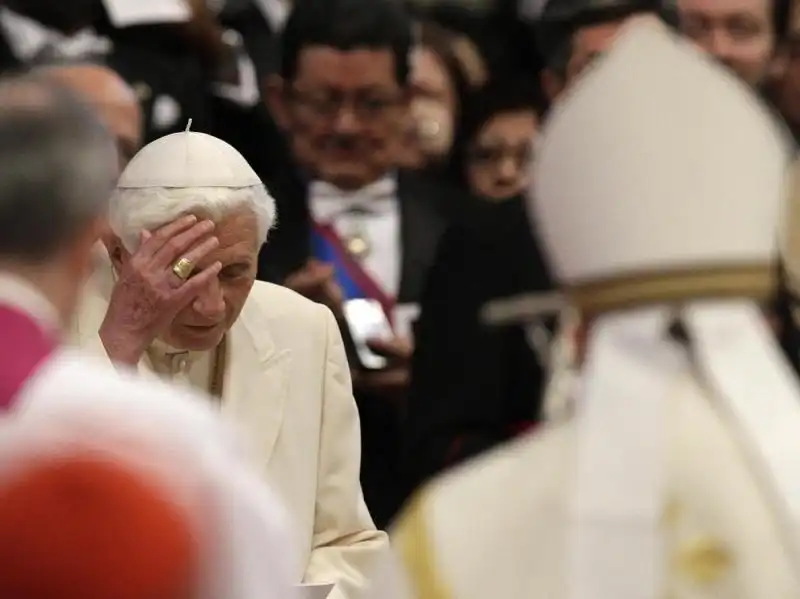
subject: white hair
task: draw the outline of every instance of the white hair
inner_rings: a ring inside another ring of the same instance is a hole
[[[198,213],[217,222],[230,214],[243,209],[250,209],[257,219],[259,246],[265,242],[276,221],[276,202],[263,185],[234,188],[200,187],[192,188],[117,188],[112,195],[109,205],[109,219],[111,228],[130,252],[138,248],[141,233],[145,230],[151,231],[171,222],[184,214]]]

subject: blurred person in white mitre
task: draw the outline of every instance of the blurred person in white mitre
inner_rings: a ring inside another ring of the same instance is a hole
[[[292,542],[284,508],[260,481],[255,471],[200,436],[175,435],[173,429],[188,426],[174,408],[161,409],[134,384],[134,392],[116,383],[114,369],[108,369],[111,382],[104,392],[121,395],[121,401],[81,385],[49,390],[34,406],[0,423],[0,597],[25,599],[291,599],[297,592],[291,581]]]
[[[365,505],[359,481],[360,430],[342,338],[331,310],[283,287],[255,280],[259,251],[276,219],[274,202],[255,172],[233,147],[214,137],[188,129],[184,131],[155,140],[138,152],[121,175],[110,201],[110,231],[104,241],[110,261],[95,273],[75,324],[75,339],[79,345],[120,365],[137,368],[143,376],[157,376],[212,395],[220,411],[243,427],[262,476],[290,508],[297,530],[302,562],[295,573],[297,583],[335,583],[330,599],[360,598],[372,561],[387,550],[387,536],[376,529]]]
[[[264,486],[236,430],[194,393],[119,372],[104,361],[61,345],[81,295],[83,283],[93,268],[93,248],[105,227],[107,203],[118,174],[118,158],[114,140],[89,107],[64,88],[31,75],[0,80],[0,333],[0,471],[0,596],[31,599],[50,597],[48,584],[79,582],[71,577],[82,556],[76,538],[57,540],[71,552],[51,576],[42,576],[45,554],[36,551],[57,551],[55,529],[31,516],[16,501],[16,483],[26,478],[21,469],[25,464],[16,451],[31,450],[27,457],[46,458],[44,448],[34,445],[40,423],[53,423],[75,433],[72,438],[97,443],[107,433],[138,457],[144,446],[134,435],[134,426],[166,444],[164,451],[182,451],[183,461],[172,463],[177,473],[189,475],[193,468],[229,472],[230,478],[216,484],[231,494],[217,497],[238,520],[219,523],[219,534],[231,535],[213,544],[221,576],[216,597],[247,599],[281,598],[291,581],[293,549],[281,531],[289,520]],[[87,497],[74,489],[79,503],[89,510],[84,518],[57,497],[63,515],[57,517],[64,526],[73,526],[72,532],[90,534],[93,525],[108,533],[94,506],[82,505]],[[274,553],[277,543],[284,558],[268,576],[251,565]],[[97,547],[105,556],[120,556],[130,549],[116,532],[106,538],[116,548]],[[180,594],[179,599],[205,599],[192,586],[192,594]],[[28,527],[34,535],[38,523],[39,541],[23,535]],[[70,597],[90,598],[81,586]],[[91,560],[101,584],[109,582]],[[158,466],[166,468],[170,460],[159,455]],[[205,490],[207,481],[197,479],[197,491]],[[125,432],[110,425],[125,422]],[[114,592],[104,597],[124,597]],[[26,537],[33,545],[21,545]]]
[[[573,599],[753,599],[800,596],[800,497],[795,490],[800,474],[800,386],[774,340],[762,309],[776,288],[779,225],[791,152],[769,112],[747,85],[650,17],[631,23],[605,55],[579,79],[546,126],[535,167],[536,193],[529,196],[529,211],[566,294],[588,327],[574,416],[566,422],[548,425],[431,483],[415,498],[397,522],[392,539],[402,567],[388,571],[407,583],[406,597],[433,598],[539,597]]]
[[[115,139],[118,152],[121,171],[140,148],[143,130],[142,113],[137,97],[133,89],[113,70],[104,66],[87,62],[66,62],[38,66],[33,72],[38,76],[49,79],[69,89],[90,105]]]

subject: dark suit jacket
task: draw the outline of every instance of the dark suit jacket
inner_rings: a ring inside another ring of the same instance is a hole
[[[552,282],[537,242],[531,235],[522,200],[518,198],[499,204],[478,202],[465,218],[451,227],[443,237],[422,298],[422,315],[417,329],[412,382],[404,431],[405,464],[410,481],[416,485],[445,468],[507,439],[539,419],[544,371],[527,341],[524,326],[487,327],[478,320],[481,307],[490,300],[532,291],[552,290]]]
[[[172,25],[147,26],[111,29],[105,31],[114,43],[114,49],[107,59],[108,64],[137,90],[146,89],[150,92],[140,98],[145,117],[145,142],[170,133],[184,130],[188,119],[192,118],[192,129],[217,136],[237,148],[263,179],[269,175],[271,145],[278,134],[263,102],[253,107],[244,107],[215,95],[211,90],[212,78],[196,51]],[[180,105],[181,116],[172,128],[157,128],[152,117],[154,102],[158,96],[170,96]],[[248,19],[249,12],[224,25],[234,29],[240,25],[261,31],[268,37],[269,32],[263,20]]]
[[[145,143],[166,134],[184,130],[188,119],[192,117],[194,130],[210,132],[212,107],[210,96],[206,93],[207,83],[203,69],[192,50],[185,43],[172,25],[150,25],[118,29],[111,26],[106,16],[102,13],[95,27],[98,34],[108,37],[114,44],[112,51],[107,55],[86,57],[93,61],[107,65],[121,76],[137,93],[143,112],[143,139]],[[153,108],[156,101],[161,96],[171,97],[179,107],[179,115],[172,127],[160,128],[156,126],[153,117]],[[22,63],[15,55],[7,39],[0,32],[0,72],[4,73],[25,68],[32,65]]]
[[[401,280],[397,301],[403,303],[418,302],[431,263],[450,214],[447,207],[455,205],[457,192],[436,179],[420,173],[402,172],[398,176],[398,198],[400,202],[402,255]],[[377,525],[384,528],[400,507],[408,493],[408,484],[403,475],[401,460],[401,422],[397,404],[388,398],[356,392],[356,400],[360,413],[362,436],[362,457],[361,480],[366,502]],[[279,224],[260,254],[259,277],[280,283],[290,274],[303,266],[310,257],[311,218],[307,201],[305,183],[287,167],[284,173],[268,182],[268,187],[277,199]]]
[[[193,130],[218,136],[238,149],[262,178],[268,177],[271,166],[270,154],[274,147],[278,133],[263,103],[251,108],[244,108],[224,99],[214,96],[210,87],[210,75],[193,47],[178,26],[172,24],[133,26],[120,29],[113,26],[102,9],[94,26],[98,34],[108,37],[115,45],[108,55],[92,59],[106,64],[120,75],[137,92],[144,115],[143,142],[147,142],[170,133],[183,131],[191,117]],[[240,28],[245,41],[252,39],[261,40],[262,46],[273,37],[266,22],[255,7],[251,7],[224,25],[230,28]],[[160,126],[153,117],[155,103],[162,97],[171,98],[179,108],[176,121],[168,127]],[[0,34],[0,72],[23,67],[13,53],[6,39]],[[263,48],[258,58],[262,62],[268,59]]]

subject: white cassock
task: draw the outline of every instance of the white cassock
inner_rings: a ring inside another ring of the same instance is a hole
[[[537,161],[535,195],[529,203],[567,297],[591,322],[586,357],[575,392],[575,414],[568,422],[552,425],[436,480],[420,493],[400,519],[393,534],[400,567],[385,569],[402,583],[397,596],[421,599],[484,599],[489,596],[564,599],[784,599],[800,597],[800,388],[772,338],[758,304],[773,292],[788,151],[767,110],[746,87],[655,21],[633,24],[552,112]]]
[[[360,424],[343,343],[337,324],[330,310],[286,288],[256,280],[239,315],[218,348],[207,351],[186,351],[155,341],[137,365],[142,377],[158,376],[217,397],[214,406],[244,430],[248,448],[262,476],[288,507],[296,527],[299,556],[294,573],[295,583],[336,583],[330,599],[357,599],[363,593],[372,561],[387,551],[387,536],[376,530],[363,499],[360,483]],[[198,188],[261,186],[261,182],[240,154],[225,142],[207,135],[188,131],[163,137],[144,147],[127,166],[118,186]],[[115,277],[107,255],[87,287],[73,327],[73,342],[109,362],[98,333],[107,311]],[[174,160],[187,154],[192,160]]]
[[[213,495],[215,529],[212,534],[219,540],[214,548],[206,548],[209,558],[204,567],[202,588],[209,592],[208,598],[221,597],[232,599],[284,599],[295,595],[293,575],[296,555],[289,516],[277,498],[264,484],[240,440],[239,432],[206,405],[206,399],[190,392],[178,390],[157,381],[147,381],[116,371],[109,363],[75,350],[57,347],[58,322],[54,308],[37,291],[19,279],[0,274],[0,316],[5,334],[0,339],[2,393],[16,387],[13,397],[4,399],[5,409],[0,424],[0,438],[3,444],[3,469],[15,464],[14,452],[33,451],[43,455],[74,443],[88,449],[122,448],[132,460],[147,459],[138,449],[158,447],[158,455],[170,456],[153,464],[178,492],[183,487],[201,487]],[[20,360],[14,360],[28,341],[8,331],[34,335],[39,331],[53,339],[53,345],[24,379],[18,381]]]

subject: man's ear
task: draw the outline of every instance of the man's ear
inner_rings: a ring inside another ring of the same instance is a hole
[[[130,257],[130,252],[124,246],[120,238],[107,226],[103,231],[100,239],[105,247],[114,269],[119,272]]]
[[[269,112],[280,129],[286,131],[290,128],[289,109],[286,100],[286,85],[284,80],[278,75],[271,75],[263,79],[262,90]]]

